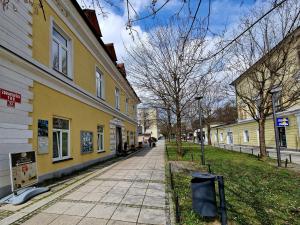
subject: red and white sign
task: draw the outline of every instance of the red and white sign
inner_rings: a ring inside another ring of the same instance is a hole
[[[7,101],[7,106],[10,107],[15,107],[15,103],[21,103],[21,94],[16,93],[9,91],[0,88],[0,99],[8,100]]]

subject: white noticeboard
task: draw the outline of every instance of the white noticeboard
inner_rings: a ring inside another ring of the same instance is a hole
[[[36,158],[35,151],[28,151],[30,152],[14,153],[10,153],[10,170],[11,180],[12,192],[14,192],[25,187],[28,187],[33,185],[37,183],[38,181],[37,177]]]

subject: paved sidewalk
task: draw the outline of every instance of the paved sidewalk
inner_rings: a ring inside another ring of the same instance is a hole
[[[148,150],[144,150],[125,160],[114,164],[104,172],[96,171],[90,174],[63,190],[62,194],[56,193],[58,197],[53,197],[55,193],[41,201],[37,201],[28,206],[16,211],[2,221],[0,217],[0,225],[4,224],[47,225],[71,225],[75,224],[84,225],[122,225],[145,224],[170,224],[168,200],[165,189],[164,146],[164,141],[159,141],[157,147]],[[46,200],[51,197],[51,201]],[[40,203],[44,200],[45,204]]]

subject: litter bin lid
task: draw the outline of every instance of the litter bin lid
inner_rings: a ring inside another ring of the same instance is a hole
[[[193,174],[192,172],[192,177],[194,178],[198,178],[210,180],[210,179],[214,180],[216,177],[217,176],[209,173],[194,172]]]

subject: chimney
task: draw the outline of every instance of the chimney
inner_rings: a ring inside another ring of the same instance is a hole
[[[117,67],[120,72],[124,77],[125,79],[126,77],[126,72],[124,63],[120,63],[116,65],[118,66]]]
[[[109,44],[105,44],[106,48],[106,49],[108,52],[110,57],[114,62],[116,65],[117,58],[115,50],[114,45],[113,43],[107,43]]]
[[[95,11],[96,10],[88,9],[83,9],[83,11],[90,24],[93,28],[97,35],[97,36],[102,37],[101,29],[100,29],[99,25]]]

